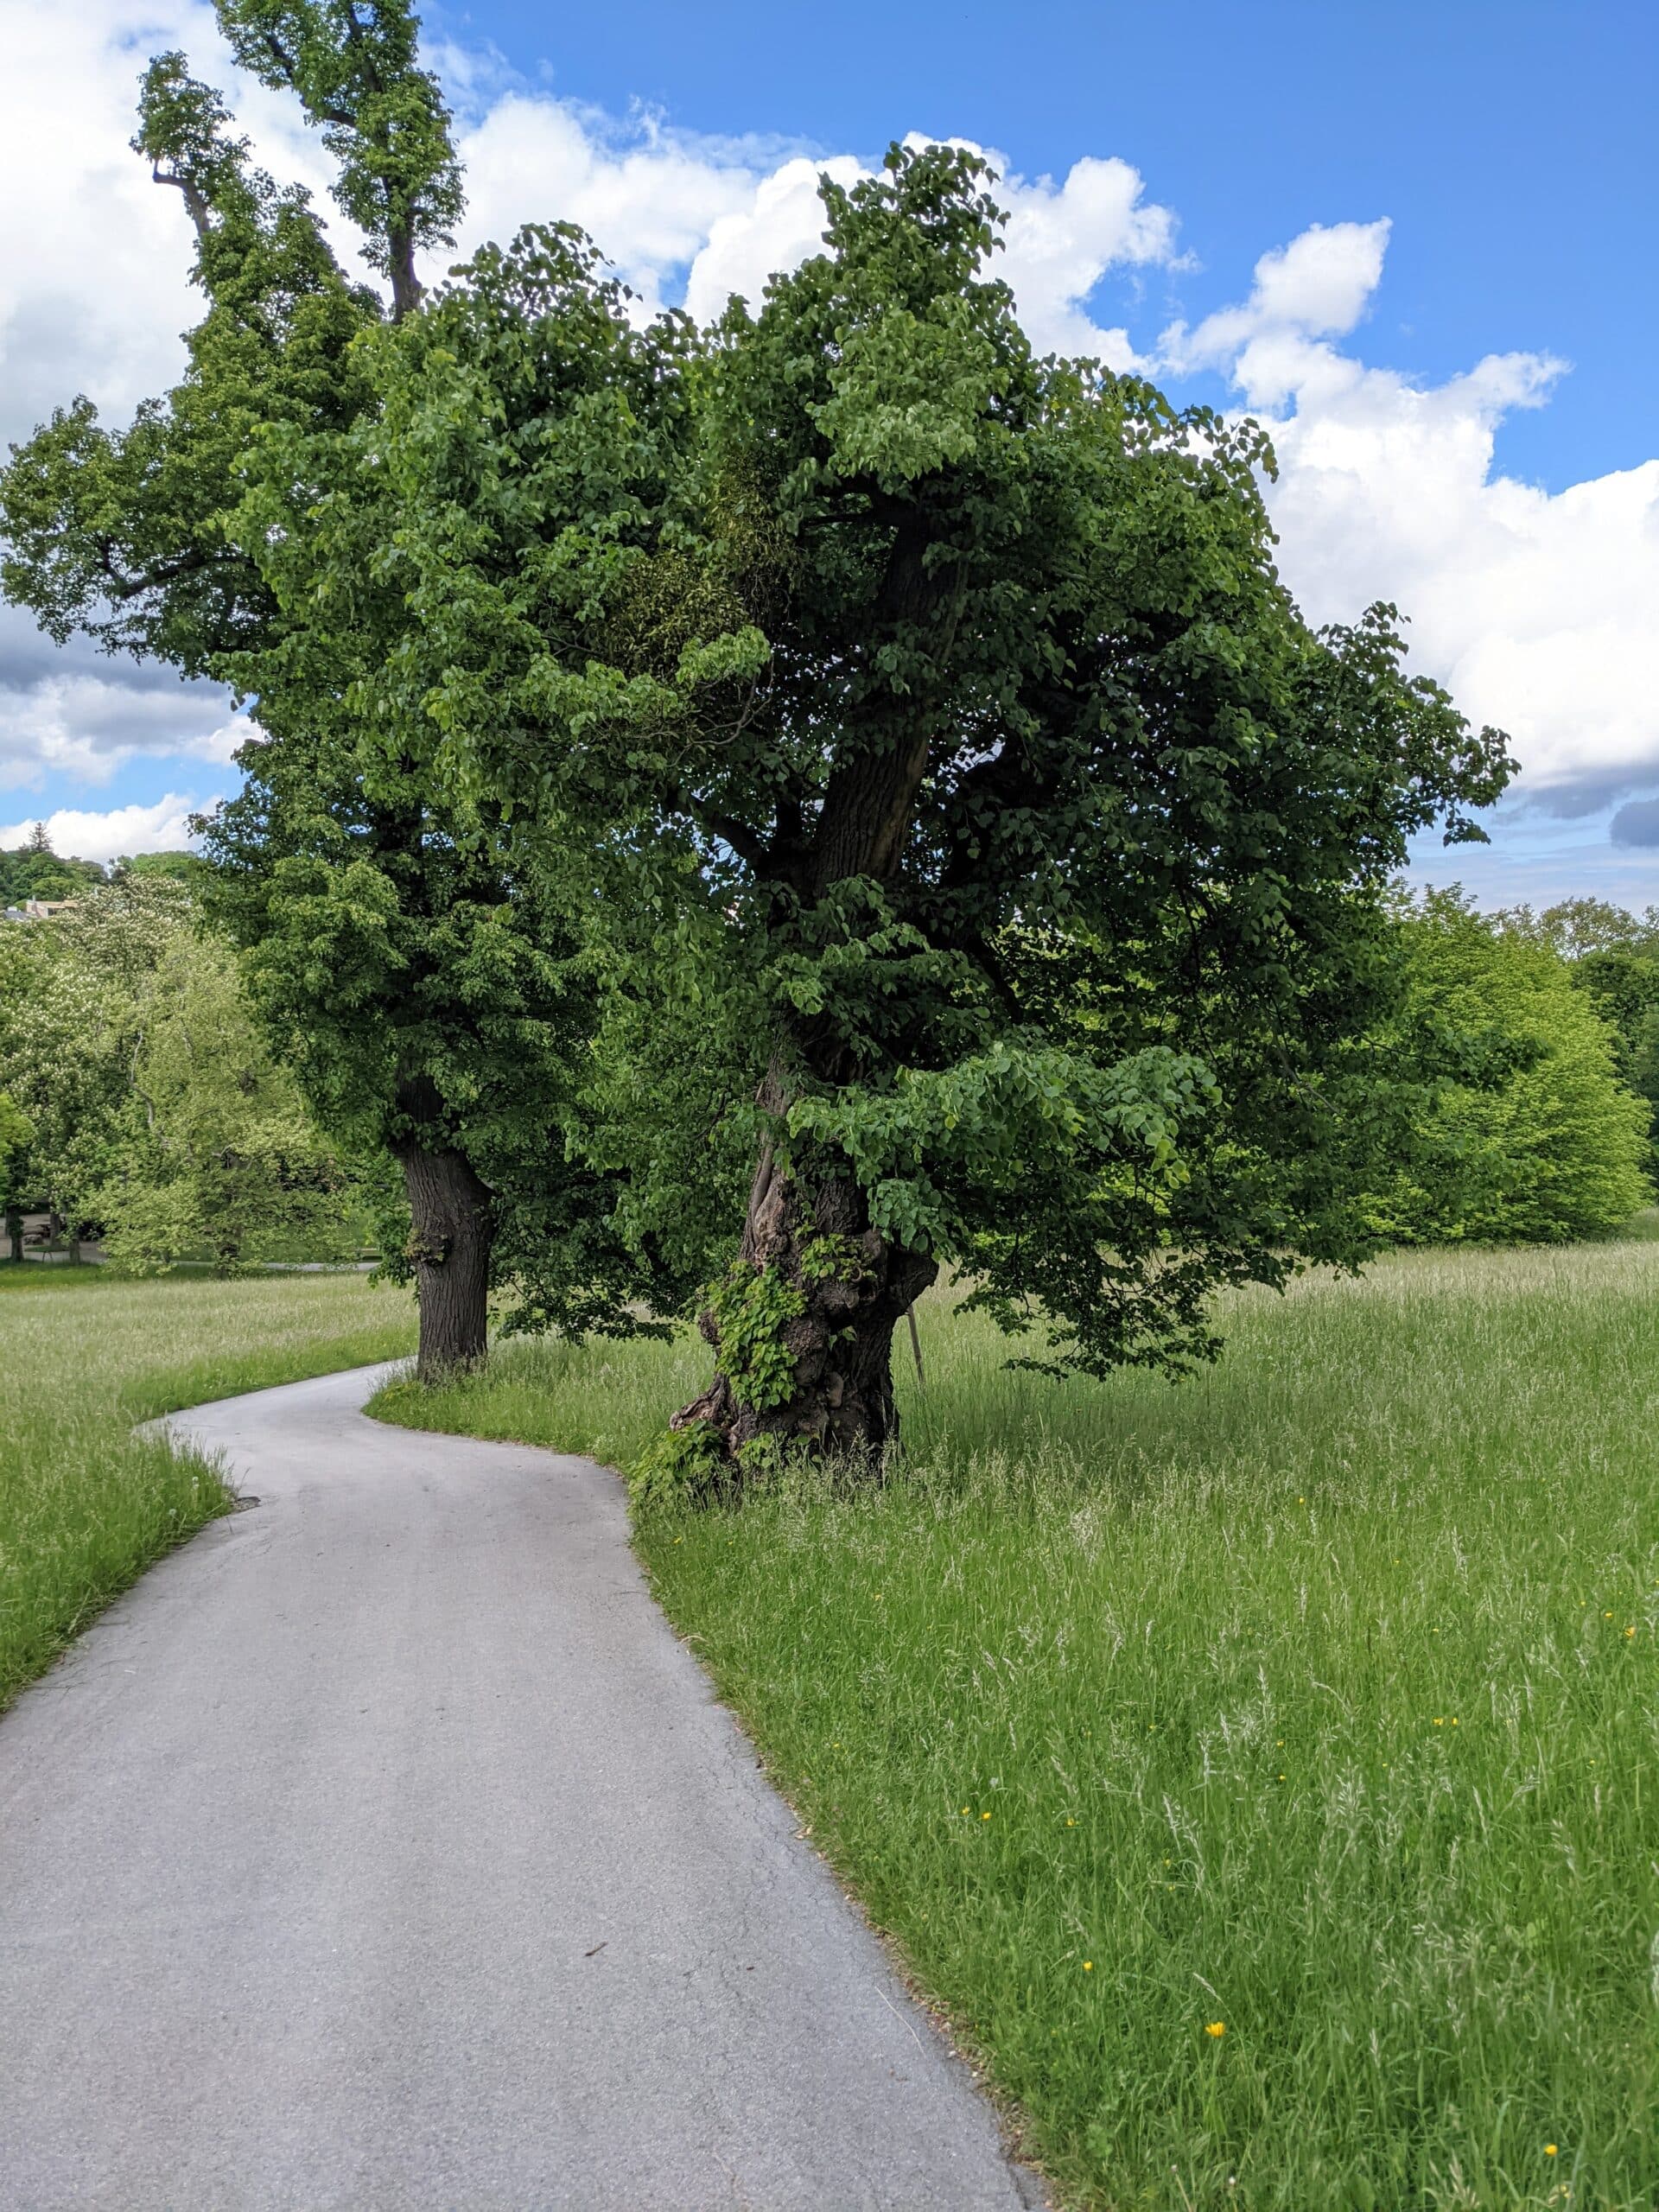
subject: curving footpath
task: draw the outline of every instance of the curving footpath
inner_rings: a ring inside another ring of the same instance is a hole
[[[757,1770],[754,1755],[654,1605],[628,1544],[620,1484],[588,1460],[382,1427],[359,1411],[383,1370],[365,1370],[229,1400],[174,1419],[174,1432],[223,1453],[257,1507],[219,1521],[149,1573],[0,1724],[0,2205],[5,2211],[379,2212],[380,2208],[791,2212],[1008,2212],[1044,2200],[1001,2150],[994,2118]]]

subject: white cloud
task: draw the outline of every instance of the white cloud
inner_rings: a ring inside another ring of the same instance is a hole
[[[742,146],[709,148],[663,129],[647,116],[623,126],[566,102],[511,91],[461,138],[469,205],[458,245],[464,254],[489,238],[504,243],[526,221],[569,220],[589,232],[624,277],[652,308],[657,306],[701,251],[718,222],[753,205],[762,175]]]
[[[324,207],[327,179],[318,145],[288,101],[238,79],[202,0],[0,0],[0,442],[22,439],[56,407],[86,392],[110,421],[123,421],[138,399],[172,383],[184,364],[180,334],[200,316],[200,301],[190,287],[191,235],[177,193],[157,186],[130,148],[139,78],[151,54],[182,47],[197,73],[228,89],[257,156],[282,178],[308,183]],[[58,652],[22,611],[0,607],[0,790],[27,788],[49,772],[95,786],[141,754],[225,762],[246,732],[217,686],[181,684],[172,673],[95,655],[82,643]]]
[[[124,855],[182,849],[192,844],[188,821],[200,803],[187,796],[170,792],[151,805],[131,804],[101,813],[59,809],[43,817],[51,849],[60,856],[105,862]],[[0,849],[24,844],[35,825],[32,819],[0,827]]]
[[[0,609],[0,791],[29,788],[48,772],[93,786],[105,784],[120,769],[137,758],[182,758],[225,766],[253,730],[246,717],[233,713],[228,695],[213,685],[181,683],[171,670],[154,665],[138,666],[95,653],[80,641],[60,652],[34,631],[30,620],[19,610]]]
[[[1350,618],[1374,597],[1395,599],[1413,619],[1414,664],[1445,679],[1466,712],[1510,729],[1525,765],[1523,788],[1564,809],[1659,780],[1659,461],[1549,494],[1504,475],[1495,462],[1497,435],[1510,410],[1544,404],[1564,365],[1536,353],[1497,355],[1435,386],[1360,359],[1355,340],[1382,276],[1387,219],[1317,225],[1260,257],[1245,301],[1162,334],[1154,364],[1173,377],[1218,368],[1274,426],[1282,474],[1269,494],[1285,573],[1314,620]],[[149,53],[178,44],[199,73],[225,85],[272,171],[312,183],[345,251],[351,235],[327,200],[317,144],[286,100],[236,80],[203,0],[0,0],[0,435],[21,435],[54,404],[84,389],[113,416],[170,380],[182,359],[177,334],[194,316],[183,211],[127,150],[137,78]],[[460,250],[534,219],[568,219],[586,226],[648,306],[683,296],[703,316],[817,248],[821,170],[849,184],[864,165],[763,138],[701,139],[645,114],[620,121],[527,88],[490,54],[446,47],[437,57],[457,100],[471,200]],[[223,697],[74,649],[60,657],[17,615],[0,614],[0,786],[25,787],[49,769],[94,785],[138,755],[223,762],[242,733]],[[1037,346],[1146,366],[1127,330],[1098,327],[1090,302],[1103,276],[1177,269],[1175,219],[1122,160],[1090,157],[1058,181],[1005,176],[997,194],[1010,212],[1007,251],[996,259]]]
[[[1328,341],[1357,325],[1381,274],[1386,225],[1319,228],[1260,262],[1250,300],[1164,340],[1174,365],[1207,360],[1227,366],[1245,402],[1271,423],[1281,473],[1268,493],[1286,578],[1315,621],[1348,619],[1374,599],[1394,600],[1410,618],[1414,664],[1444,680],[1464,712],[1510,731],[1524,772],[1517,789],[1566,804],[1659,774],[1659,460],[1550,493],[1503,474],[1495,465],[1496,434],[1510,410],[1543,405],[1566,365],[1547,355],[1491,355],[1466,373],[1425,388],[1393,370],[1369,366]]]
[[[1030,181],[1011,173],[1005,160],[993,150],[987,156],[1000,176],[994,194],[1008,213],[1004,249],[992,266],[1014,290],[1026,328],[1040,350],[1098,355],[1121,369],[1140,365],[1126,331],[1098,327],[1084,304],[1109,270],[1171,261],[1176,226],[1171,211],[1143,200],[1143,180],[1126,162],[1089,158],[1077,162],[1059,186],[1046,177]],[[823,173],[845,188],[872,172],[849,156],[819,161],[800,156],[758,178],[745,203],[717,217],[689,270],[684,304],[700,320],[717,315],[734,292],[756,306],[770,275],[791,269],[820,248],[825,222],[817,185]],[[911,145],[927,143],[912,133]]]
[[[1285,247],[1266,252],[1255,264],[1252,291],[1245,302],[1213,313],[1192,330],[1179,321],[1165,331],[1160,343],[1160,365],[1179,374],[1205,367],[1229,366],[1250,387],[1255,404],[1270,404],[1293,387],[1283,380],[1287,365],[1303,358],[1310,340],[1348,334],[1359,321],[1380,279],[1391,224],[1386,219],[1368,224],[1314,225]]]
[[[1173,262],[1177,220],[1169,209],[1142,200],[1143,179],[1122,159],[1084,157],[1075,163],[1060,187],[1044,177],[1033,183],[1008,175],[996,190],[1009,213],[1006,251],[999,264],[1014,292],[1025,327],[1040,350],[1100,358],[1120,372],[1145,366],[1123,328],[1099,328],[1085,308],[1089,296],[1109,270]]]
[[[290,103],[238,76],[203,0],[76,0],[54,6],[34,0],[0,0],[0,438],[16,438],[79,391],[118,414],[174,378],[182,359],[178,334],[199,313],[188,283],[191,238],[177,193],[157,186],[128,143],[135,126],[138,80],[150,55],[172,47],[185,49],[196,73],[231,91],[241,125],[274,174],[310,185],[323,203],[327,175],[317,144]]]
[[[137,79],[150,53],[182,47],[196,73],[225,87],[259,158],[278,176],[309,184],[347,258],[356,242],[329,201],[318,147],[290,103],[238,76],[202,0],[83,0],[56,8],[0,0],[8,67],[0,86],[0,437],[22,437],[56,405],[85,391],[112,420],[175,378],[184,361],[179,334],[200,312],[188,281],[191,240],[177,194],[156,187],[130,149]],[[524,88],[493,54],[446,46],[439,56],[460,115],[469,205],[455,251],[462,255],[532,220],[570,219],[589,231],[648,310],[683,295],[696,315],[716,314],[734,289],[757,300],[766,276],[815,251],[821,239],[820,172],[850,184],[867,170],[849,155],[816,160],[764,137],[718,141],[676,131],[647,113],[621,121]],[[42,647],[27,617],[0,609],[0,788],[26,786],[50,771],[97,785],[139,753],[225,761],[245,732],[216,690],[164,685],[124,663]],[[1096,331],[1083,304],[1105,270],[1168,259],[1175,226],[1169,211],[1144,202],[1139,175],[1121,161],[1082,160],[1060,185],[1009,177],[1000,191],[1011,213],[1007,252],[999,261],[1041,346],[1102,353],[1122,366],[1136,358],[1125,333]]]
[[[734,294],[758,308],[768,276],[792,269],[822,248],[825,214],[819,195],[819,179],[825,173],[844,188],[870,173],[854,157],[842,156],[822,161],[798,156],[753,181],[745,202],[721,214],[690,265],[684,304],[700,321],[719,316]]]

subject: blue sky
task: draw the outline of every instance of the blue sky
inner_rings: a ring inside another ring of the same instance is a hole
[[[1037,336],[1147,366],[1176,393],[1273,417],[1287,466],[1274,499],[1287,575],[1316,620],[1393,595],[1412,613],[1419,657],[1476,715],[1515,729],[1526,772],[1485,853],[1423,857],[1427,875],[1460,875],[1489,903],[1589,889],[1640,906],[1659,896],[1659,527],[1652,241],[1659,213],[1659,8],[1618,5],[1374,4],[910,6],[617,5],[567,12],[487,0],[428,10],[429,40],[466,130],[474,201],[463,245],[536,215],[583,220],[647,297],[713,300],[810,241],[790,157],[868,162],[905,132],[966,137],[1006,159],[1016,226],[1006,268]],[[232,83],[202,0],[79,0],[73,9],[20,14],[10,92],[0,87],[0,181],[10,158],[36,185],[0,217],[0,434],[16,435],[55,397],[86,387],[115,416],[166,379],[189,308],[175,208],[160,208],[122,149],[130,84],[145,52],[179,42],[203,73]],[[0,829],[59,809],[83,846],[171,837],[183,807],[229,787],[227,704],[26,638],[14,614],[0,628]],[[230,85],[266,160],[327,188],[317,150],[274,99]],[[41,164],[58,176],[56,232],[39,223]],[[73,111],[42,136],[47,96]]]
[[[1201,265],[1167,284],[1169,309],[1193,317],[1241,295],[1263,248],[1320,222],[1392,217],[1395,231],[1373,322],[1392,364],[1437,380],[1497,350],[1553,351],[1575,365],[1547,414],[1513,419],[1502,438],[1504,465],[1552,488],[1649,458],[1656,450],[1654,224],[1659,211],[1659,8],[1420,0],[1280,0],[1280,4],[920,4],[852,0],[832,11],[763,4],[607,6],[557,11],[499,0],[494,4],[428,11],[432,28],[495,47],[525,75],[619,115],[638,100],[700,133],[770,132],[821,149],[873,154],[909,130],[967,137],[1003,150],[1025,174],[1061,173],[1084,155],[1121,155],[1179,213],[1183,243]]]

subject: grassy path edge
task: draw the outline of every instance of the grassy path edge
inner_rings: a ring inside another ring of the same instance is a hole
[[[1223,2202],[1274,2212],[1323,2202],[1531,2212],[1587,2202],[1618,2212],[1651,2205],[1659,2025],[1649,1989],[1656,1888],[1649,1747],[1659,1727],[1659,1503],[1651,1447],[1652,1377],[1659,1370],[1659,1250],[1639,1238],[1558,1250],[1402,1255],[1355,1282],[1311,1278],[1283,1299],[1233,1301],[1227,1359],[1174,1392],[1154,1377],[1058,1386],[1011,1372],[978,1318],[924,1304],[928,1395],[910,1397],[907,1478],[856,1498],[786,1483],[728,1512],[652,1519],[634,1534],[652,1592],[816,1847],[887,1937],[897,1967],[1029,2122],[1048,2175],[1069,2204],[1174,2212]],[[626,1467],[696,1382],[706,1351],[686,1343],[511,1347],[491,1373],[382,1414],[424,1429],[538,1444]]]

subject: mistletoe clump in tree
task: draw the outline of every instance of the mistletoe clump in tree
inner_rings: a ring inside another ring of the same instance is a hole
[[[412,731],[365,719],[362,680],[402,651],[410,620],[397,569],[370,559],[385,501],[353,514],[380,397],[365,367],[377,334],[420,322],[416,252],[445,242],[462,202],[447,115],[434,78],[417,66],[416,20],[404,0],[218,0],[218,21],[238,61],[267,84],[295,92],[339,165],[336,199],[364,235],[369,264],[390,280],[391,301],[345,274],[307,197],[255,169],[221,98],[170,53],[145,74],[136,147],[181,197],[196,235],[195,281],[207,302],[180,385],[112,431],[79,399],[18,449],[0,482],[5,588],[60,640],[73,633],[224,682],[254,702],[259,735],[241,754],[245,789],[206,826],[213,912],[245,944],[264,1006],[326,1125],[355,1150],[388,1154],[400,1166],[409,1231],[395,1260],[418,1284],[423,1376],[482,1359],[492,1284],[512,1284],[526,1325],[632,1328],[634,1295],[660,1287],[609,1230],[617,1186],[571,1156],[595,994],[574,893],[543,864],[533,885],[507,862],[487,794],[461,802],[427,774],[426,716]],[[296,509],[340,572],[319,593],[302,534],[290,552],[266,528],[271,506]]]
[[[884,175],[846,191],[825,182],[826,250],[699,339],[672,319],[640,332],[569,234],[537,232],[483,258],[380,355],[376,465],[397,485],[395,556],[416,624],[403,658],[377,679],[390,723],[430,721],[434,778],[493,796],[521,823],[586,822],[638,908],[697,905],[722,1004],[744,994],[761,1051],[753,1174],[737,1259],[703,1312],[715,1379],[677,1419],[688,1457],[741,1466],[791,1446],[878,1452],[893,1433],[892,1332],[946,1263],[1008,1329],[1040,1325],[1039,1363],[1100,1373],[1124,1361],[1173,1370],[1215,1348],[1205,1309],[1218,1284],[1282,1281],[1300,1255],[1352,1261],[1366,1249],[1341,1118],[1388,1077],[1356,1046],[1394,988],[1382,888],[1422,826],[1464,838],[1509,773],[1502,738],[1471,730],[1433,683],[1406,678],[1390,609],[1315,635],[1278,580],[1256,476],[1273,464],[1265,437],[1089,363],[1035,359],[989,266],[1001,221],[976,158],[941,147],[890,154]],[[594,389],[561,397],[560,378],[576,340],[611,365]],[[574,529],[566,486],[605,487]]]

